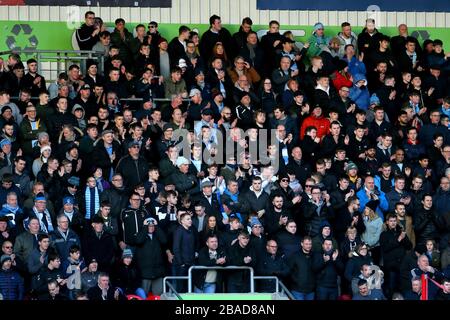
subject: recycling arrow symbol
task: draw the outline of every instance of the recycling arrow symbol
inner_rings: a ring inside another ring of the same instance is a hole
[[[29,24],[15,24],[10,31],[12,35],[6,36],[6,43],[7,47],[11,50],[18,51],[22,50],[22,47],[18,44],[26,41],[23,49],[26,50],[36,49],[39,43],[38,39],[35,35],[31,35],[33,30]],[[28,53],[25,55],[29,55],[32,53]]]
[[[422,40],[426,40],[430,38],[430,35],[428,31],[426,30],[415,30],[411,35],[411,36],[417,38],[415,39],[419,39],[421,38]]]

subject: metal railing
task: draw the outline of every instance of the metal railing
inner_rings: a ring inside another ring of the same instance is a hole
[[[211,267],[205,266],[191,266],[188,271],[188,293],[192,293],[192,271],[195,270],[223,270],[221,271],[228,270],[246,270],[250,271],[250,293],[254,293],[254,271],[252,267],[240,266],[228,266],[224,267],[216,266]]]
[[[248,270],[250,273],[250,293],[255,293],[255,280],[275,280],[275,289],[276,293],[284,293],[292,300],[296,300],[292,294],[286,286],[280,281],[278,277],[274,276],[254,276],[254,270],[252,267],[240,266],[225,266],[227,267],[213,266],[210,267],[206,266],[191,266],[188,271],[188,276],[168,276],[163,279],[163,294],[167,293],[166,285],[169,287],[170,291],[174,293],[177,297],[177,298],[181,299],[181,297],[170,282],[169,280],[188,280],[188,293],[192,293],[193,284],[192,273],[193,270],[218,270],[222,271],[233,270]]]
[[[142,98],[121,98],[120,101],[131,102],[141,102],[145,100]],[[172,100],[169,98],[153,98],[152,100],[155,102],[169,102]],[[14,96],[9,98],[12,100],[19,100],[19,98],[18,96]],[[30,97],[30,100],[39,100],[39,97]],[[181,100],[187,102],[192,101],[189,99],[183,99]]]
[[[105,59],[104,55],[96,51],[90,50],[44,50],[30,49],[16,50],[12,50],[4,51],[0,51],[0,55],[19,54],[34,55],[35,58],[38,64],[38,72],[41,73],[48,72],[50,76],[47,80],[51,82],[56,81],[58,76],[62,72],[67,72],[68,68],[71,64],[76,64],[80,66],[80,70],[84,75],[86,72],[86,60],[91,59],[98,62],[98,69],[100,73],[103,73],[103,68]],[[43,62],[49,62],[49,68],[43,68]],[[56,62],[56,69],[52,69],[52,62]],[[52,76],[56,72],[55,77]]]

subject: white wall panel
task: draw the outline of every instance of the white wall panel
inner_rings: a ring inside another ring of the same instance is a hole
[[[19,6],[18,11],[18,20],[24,21],[28,21],[29,19],[29,14],[28,7],[23,6]]]
[[[135,22],[135,23],[143,21],[141,17],[141,11],[145,11],[138,8],[132,7],[134,8],[130,8],[130,22]]]
[[[317,11],[308,11],[308,25],[313,25],[318,22],[319,22],[319,12]]]
[[[151,21],[155,21],[160,22],[161,20],[161,9],[159,8],[151,8],[150,11],[150,17],[149,22]]]
[[[240,24],[243,17],[250,16],[256,25],[267,25],[270,20],[278,20],[283,25],[311,25],[319,21],[327,25],[339,25],[346,20],[353,25],[363,26],[367,17],[371,15],[364,11],[307,11],[261,10],[256,9],[257,0],[173,0],[173,8],[146,8],[134,7],[130,8],[106,7],[80,7],[80,22],[84,21],[84,12],[90,9],[103,18],[105,22],[114,22],[115,18],[122,17],[128,22],[147,24],[151,19],[163,23],[208,24],[209,16],[213,14],[220,15],[224,24]],[[392,27],[405,22],[411,27],[438,27],[443,28],[450,27],[450,12],[439,13],[429,12],[382,12],[377,15],[377,25]],[[68,21],[67,7],[31,6],[3,6],[0,12],[0,20],[43,21]]]
[[[280,10],[279,13],[279,19],[276,20],[280,21],[284,21],[286,25],[290,25],[294,24],[289,20],[289,11],[285,10]]]
[[[436,14],[432,12],[430,13],[425,13],[426,25],[428,27],[436,27]]]
[[[292,25],[300,25],[301,23],[299,21],[299,16],[298,11],[289,11],[289,24]]]
[[[300,24],[303,25],[309,25],[309,15],[307,11],[299,11],[299,16]]]
[[[328,11],[318,11],[318,21],[319,21],[325,25],[330,25],[328,17]]]
[[[439,12],[435,14],[435,19],[436,27],[442,28],[445,27],[445,13],[444,13]]]
[[[49,12],[49,6],[39,6],[39,20],[42,21],[50,21]],[[11,20],[13,20],[12,18]]]
[[[168,10],[170,10],[171,20],[170,18],[171,23],[178,23],[183,22],[185,21],[180,21],[180,11],[182,10],[181,7],[182,3],[184,3],[184,10],[186,10],[185,3],[183,0],[180,4],[180,0],[172,0],[172,8]]]
[[[18,6],[10,6],[8,12],[8,13],[11,18],[11,20],[18,20],[19,13],[18,8]]]

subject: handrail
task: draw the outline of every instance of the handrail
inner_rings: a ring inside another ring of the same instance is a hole
[[[296,300],[295,298],[290,291],[284,284],[282,281],[279,281],[279,284],[288,297],[292,300]]]
[[[96,54],[100,53],[98,51],[90,50],[51,50],[31,49],[24,49],[18,50],[12,49],[14,50],[0,51],[0,55],[3,55],[13,53],[62,53],[67,54],[65,53],[88,54]]]
[[[254,276],[254,270],[252,267],[242,266],[228,266],[224,267],[220,266],[191,266],[188,271],[188,276],[168,276],[164,277],[163,282],[163,293],[167,293],[166,288],[166,284],[170,288],[179,299],[181,299],[181,297],[168,280],[188,280],[188,293],[192,293],[192,270],[220,270],[224,271],[229,270],[250,270],[250,293],[255,293],[254,284],[254,280],[275,280],[276,293],[285,293],[291,300],[295,300],[295,298],[289,290],[278,277],[274,276]],[[282,290],[280,292],[280,286]]]
[[[120,101],[135,102],[141,102],[145,100],[142,98],[121,98]],[[169,102],[172,100],[169,98],[153,98],[152,100],[155,102]],[[19,98],[18,96],[14,96],[9,98],[12,100],[19,100]],[[30,100],[39,100],[39,97],[30,97]],[[187,102],[192,100],[188,99],[183,99],[181,100]]]
[[[285,292],[288,297],[292,300],[295,300],[295,298],[289,290],[278,277],[274,276],[255,276],[254,279],[259,280],[268,280],[272,279],[276,281],[276,290],[277,294],[279,292]],[[283,291],[280,291],[280,286],[282,290]]]
[[[167,293],[166,289],[166,285],[169,287],[179,300],[183,300],[181,296],[179,294],[175,289],[173,285],[169,282],[166,280],[173,279],[178,279],[180,280],[189,278],[186,276],[168,276],[163,278],[163,294]]]
[[[191,266],[188,271],[188,293],[192,293],[192,270],[249,270],[250,272],[250,293],[254,293],[254,270],[252,267],[242,266],[225,266],[227,267],[213,266],[210,267],[206,266]]]

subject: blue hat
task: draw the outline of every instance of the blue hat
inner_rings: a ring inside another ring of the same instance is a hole
[[[44,193],[39,193],[35,196],[34,200],[37,201],[44,201],[42,200],[46,201],[46,197],[45,197]]]
[[[252,229],[253,227],[258,225],[262,226],[261,222],[260,221],[257,217],[252,217],[250,221],[250,225]]]
[[[80,179],[78,177],[74,176],[73,176],[68,179],[68,184],[72,186],[76,186],[78,187],[80,183]]]
[[[2,147],[6,145],[11,145],[11,141],[9,139],[5,138],[1,140],[0,143],[0,147]]]
[[[320,29],[324,29],[324,25],[320,22],[317,22],[314,26],[314,28],[313,26],[314,32],[315,32]]]
[[[71,196],[67,196],[63,198],[63,205],[68,204],[74,204],[74,198]]]
[[[1,256],[0,261],[0,265],[2,266],[4,262],[8,260],[12,260],[11,256],[9,255],[4,254],[4,255]]]
[[[133,257],[133,253],[132,253],[131,249],[127,248],[125,250],[124,248],[122,255],[122,259],[126,258],[127,257],[131,257],[131,258]]]
[[[374,94],[370,97],[370,105],[374,104],[376,105],[380,105],[380,99],[376,96],[378,95]]]

